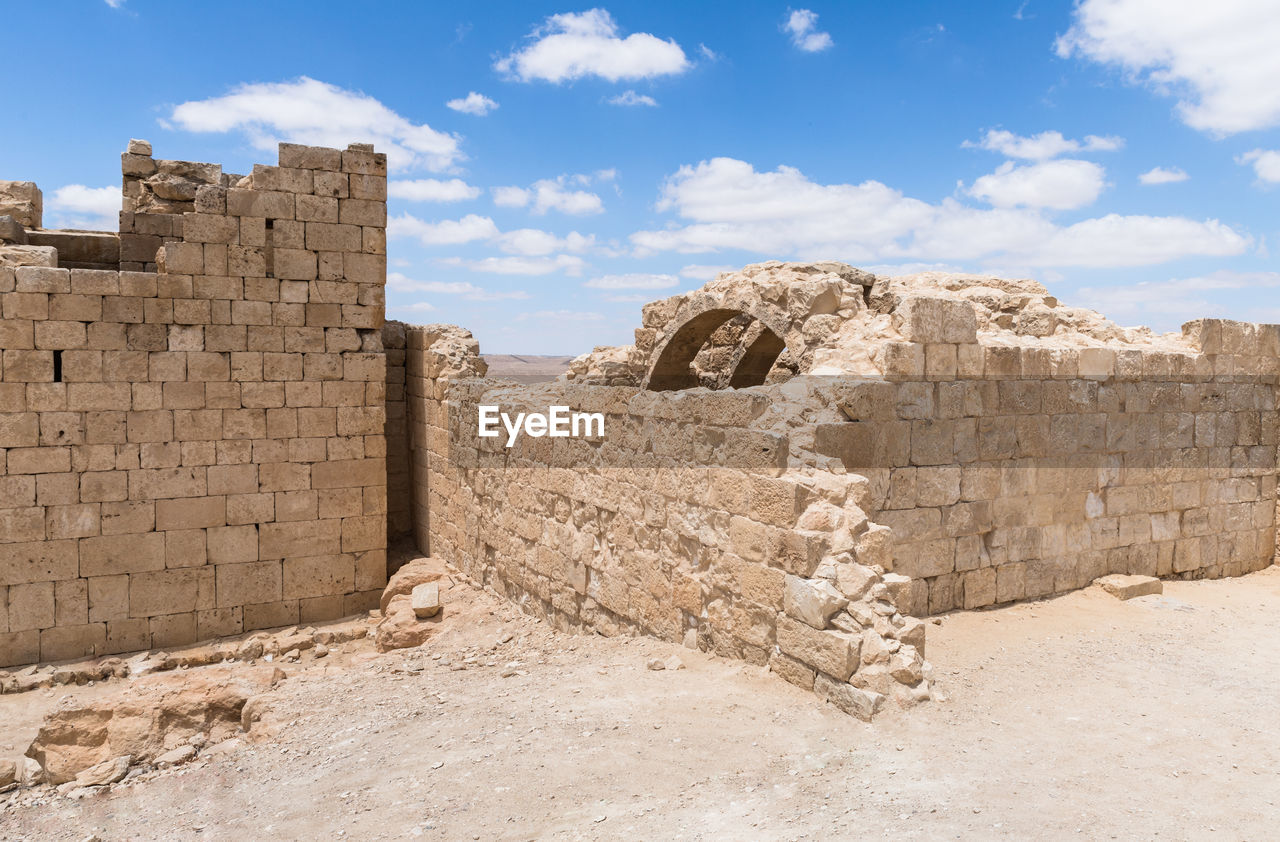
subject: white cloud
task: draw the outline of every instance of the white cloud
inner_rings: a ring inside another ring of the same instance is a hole
[[[680,281],[675,275],[663,274],[631,273],[616,275],[606,275],[593,278],[584,283],[585,287],[597,289],[611,290],[640,289],[649,290],[666,289],[676,286]]]
[[[1256,149],[1237,157],[1237,163],[1244,164],[1251,164],[1258,179],[1263,182],[1274,183],[1280,182],[1280,150],[1270,150]]]
[[[493,66],[497,71],[520,81],[542,80],[554,83],[595,76],[614,82],[626,79],[644,79],[684,72],[690,65],[681,47],[673,40],[665,40],[647,33],[634,33],[623,38],[616,23],[605,9],[594,9],[584,12],[553,15],[529,35],[532,43],[498,60]]]
[[[512,254],[531,256],[542,256],[557,252],[584,252],[595,245],[594,236],[580,234],[574,230],[562,238],[549,232],[537,229],[525,228],[502,233],[495,240],[502,251]]]
[[[966,141],[961,145],[966,148],[980,148],[1001,153],[1008,157],[1032,160],[1044,160],[1068,153],[1074,153],[1119,150],[1124,144],[1123,137],[1088,135],[1082,140],[1069,139],[1057,131],[1047,131],[1031,136],[1021,136],[1009,131],[990,129],[978,142]]]
[[[1187,181],[1190,177],[1185,171],[1177,167],[1166,168],[1158,166],[1139,175],[1139,182],[1144,185],[1155,185]]]
[[[608,99],[609,104],[624,106],[645,106],[656,107],[658,104],[656,100],[650,96],[646,95],[638,94],[633,90],[628,90],[623,93]]]
[[[491,239],[499,235],[499,229],[491,218],[470,214],[458,220],[444,220],[436,222],[426,222],[406,213],[390,218],[388,226],[388,235],[394,238],[403,237],[415,237],[426,245],[456,245],[481,240]]]
[[[543,310],[541,311],[523,313],[517,316],[517,320],[522,321],[533,319],[541,321],[571,322],[594,321],[604,320],[603,314],[595,312],[586,312],[566,310]]]
[[[423,293],[461,296],[469,300],[486,301],[509,299],[528,299],[530,294],[522,290],[500,291],[485,289],[466,282],[424,281],[410,279],[402,273],[392,272],[387,275],[387,286],[389,291],[408,293]],[[426,305],[426,309],[431,309],[430,305]]]
[[[524,207],[528,204],[532,196],[532,191],[514,186],[491,188],[495,205],[503,207]]]
[[[77,183],[58,188],[46,202],[46,213],[60,227],[77,229],[119,231],[119,214],[121,207],[121,190],[117,187],[91,188]]]
[[[1039,207],[1057,209],[1073,209],[1085,206],[1095,201],[1105,186],[1105,170],[1096,163],[1074,159],[1063,159],[1018,166],[1011,161],[1004,162],[995,172],[978,178],[967,191],[969,195],[982,199],[997,207]]]
[[[392,304],[388,305],[388,315],[409,314],[434,311],[436,309],[431,303],[418,301],[404,304]]]
[[[679,275],[683,278],[702,281],[710,281],[722,272],[735,271],[738,267],[727,265],[712,265],[690,264],[685,266],[679,271]]]
[[[1206,276],[1112,287],[1083,287],[1077,290],[1073,302],[1095,309],[1123,324],[1149,324],[1162,330],[1175,329],[1184,322],[1201,317],[1233,317],[1253,321],[1280,318],[1280,306],[1260,313],[1256,308],[1256,300],[1274,297],[1274,290],[1280,287],[1280,272],[1242,272],[1220,271]]]
[[[117,9],[124,5],[125,0],[105,0],[106,4],[113,9]]]
[[[1075,7],[1072,28],[1056,42],[1056,50],[1061,57],[1076,55],[1124,69],[1133,79],[1150,86],[1160,94],[1177,96],[1179,118],[1194,128],[1222,135],[1280,125],[1280,87],[1274,83],[1280,76],[1280,18],[1274,0],[1220,0],[1211,4],[1192,0],[1081,0]]]
[[[807,9],[791,10],[783,29],[790,34],[793,45],[806,52],[818,52],[832,47],[834,43],[830,35],[826,32],[817,30],[817,14]]]
[[[476,199],[482,192],[480,188],[468,184],[461,179],[454,178],[447,180],[428,179],[408,180],[391,180],[388,184],[388,195],[393,198],[422,202],[452,202]]]
[[[797,169],[783,166],[772,172],[757,172],[748,162],[719,158],[682,168],[665,182],[658,210],[675,212],[689,224],[633,233],[631,239],[639,254],[660,251],[690,253],[741,250],[774,258],[843,259],[859,263],[896,262],[905,260],[994,261],[1030,266],[1128,266],[1158,263],[1188,256],[1224,256],[1244,253],[1253,241],[1216,220],[1197,221],[1181,217],[1122,216],[1114,214],[1061,227],[1032,208],[972,208],[950,198],[936,205],[906,196],[879,182],[823,185],[810,180]]]
[[[388,153],[389,166],[397,171],[424,167],[434,171],[447,170],[464,158],[456,135],[436,131],[426,124],[416,124],[392,110],[373,97],[303,76],[290,82],[241,84],[227,95],[182,103],[161,124],[193,132],[216,132],[243,131],[257,149],[272,150],[282,141],[344,149],[351,142],[373,142],[378,150]]]
[[[478,259],[447,258],[439,261],[446,265],[462,267],[475,272],[508,275],[523,275],[538,276],[561,272],[571,276],[580,276],[586,264],[580,256],[560,254],[553,256],[532,256],[490,257]]]
[[[541,215],[553,210],[572,215],[585,215],[601,213],[604,209],[602,201],[597,194],[587,191],[566,189],[566,183],[586,184],[590,182],[591,176],[562,176],[556,179],[545,179],[537,181],[528,189],[512,186],[492,188],[495,205],[506,207],[524,207],[531,204],[533,213]],[[613,178],[613,170],[608,170],[596,175],[601,181]]]
[[[497,101],[473,91],[464,98],[453,99],[446,102],[446,106],[452,110],[467,114],[478,116],[484,116],[499,107]]]

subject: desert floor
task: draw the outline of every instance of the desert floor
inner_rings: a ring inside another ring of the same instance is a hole
[[[928,657],[936,669],[938,699],[909,710],[888,710],[863,724],[761,669],[649,640],[565,635],[468,585],[450,588],[440,632],[421,648],[377,655],[368,641],[347,644],[329,658],[288,665],[264,733],[182,767],[155,772],[76,800],[43,786],[0,795],[0,839],[518,839],[1135,838],[1274,839],[1280,816],[1280,569],[1233,580],[1165,583],[1165,594],[1121,602],[1095,588],[1046,601],[947,616],[929,628]],[[65,695],[125,692],[127,680],[0,696],[0,756],[20,756],[47,710]],[[645,663],[674,655],[688,668],[653,671]]]

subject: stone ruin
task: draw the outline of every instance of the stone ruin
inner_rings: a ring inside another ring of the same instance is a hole
[[[527,385],[489,377],[477,341],[458,326],[384,323],[386,158],[358,145],[343,151],[281,145],[279,165],[232,177],[211,165],[152,160],[149,146],[134,141],[124,157],[124,204],[119,235],[42,231],[35,185],[0,182],[0,307],[3,311],[0,434],[0,665],[110,654],[334,617],[377,607],[388,575],[387,543],[407,540],[561,629],[647,635],[761,665],[863,719],[890,702],[907,705],[930,697],[926,617],[1062,593],[1115,573],[1188,578],[1244,575],[1275,561],[1280,326],[1202,319],[1171,335],[1120,327],[1090,311],[1064,306],[1035,281],[934,273],[882,278],[840,263],[763,263],[720,276],[700,289],[646,305],[632,346],[595,349],[554,382]],[[605,435],[592,438],[480,438],[478,406],[513,412],[561,405],[606,416]]]

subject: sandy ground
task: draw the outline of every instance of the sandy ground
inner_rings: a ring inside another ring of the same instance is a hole
[[[298,666],[277,691],[278,732],[273,739],[75,802],[50,793],[37,804],[0,794],[0,839],[165,839],[744,839],[909,838],[1274,839],[1280,814],[1280,727],[1275,718],[1280,679],[1280,570],[1273,568],[1238,580],[1166,583],[1165,594],[1122,603],[1096,590],[984,612],[950,615],[931,628],[927,654],[936,667],[941,699],[907,711],[891,710],[864,725],[761,670],[652,641],[563,636],[483,593],[454,588],[442,632],[422,648],[379,656],[358,649],[332,662]],[[64,690],[0,697],[4,739],[17,740],[34,710]],[[645,662],[679,653],[688,669],[650,671]],[[20,727],[15,705],[29,710]]]

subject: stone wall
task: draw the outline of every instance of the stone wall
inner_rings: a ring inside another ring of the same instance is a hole
[[[151,160],[149,144],[135,140],[124,157],[125,191],[119,266],[111,271],[59,267],[52,249],[9,245],[10,258],[0,263],[0,666],[167,646],[250,629],[338,617],[374,605],[386,578],[385,364],[381,336],[385,274],[386,160],[368,145],[343,151],[281,144],[278,167],[256,167],[251,177],[224,177],[216,165]]]
[[[483,379],[474,339],[456,327],[407,328],[405,370],[414,534],[420,548],[450,560],[475,579],[564,628],[646,634],[762,664],[859,715],[868,715],[889,697],[906,704],[929,696],[924,625],[914,617],[1062,593],[1114,572],[1190,578],[1241,575],[1275,561],[1280,327],[1208,320],[1188,324],[1178,353],[1155,349],[1039,348],[979,344],[968,304],[923,298],[899,308],[896,340],[876,350],[887,375],[805,375],[779,384],[724,391],[559,384],[519,386]],[[513,447],[477,436],[477,406],[483,402],[513,412],[559,405],[606,414],[606,436],[599,440],[523,438]]]
[[[871,484],[861,476],[792,468],[789,438],[758,426],[779,394],[767,392],[657,393],[630,387],[585,386],[561,383],[525,387],[477,378],[474,339],[454,327],[408,328],[406,369],[415,508],[415,534],[419,547],[454,563],[469,576],[564,629],[589,629],[605,634],[644,634],[765,665],[856,715],[867,717],[890,697],[906,703],[927,696],[923,623],[894,609],[895,593],[907,582],[885,571],[888,531],[862,513]],[[606,436],[592,440],[523,438],[508,450],[503,440],[477,436],[477,405],[494,403],[511,412],[561,405],[606,415]]]
[[[949,370],[927,380],[923,365],[888,381],[868,381],[846,388],[837,399],[849,420],[816,426],[814,453],[839,458],[844,468],[871,477],[876,492],[871,514],[894,531],[894,571],[915,581],[905,612],[928,614],[1045,596],[1081,588],[1108,572],[1193,578],[1242,575],[1273,564],[1276,552],[1277,448],[1280,432],[1275,369],[1278,327],[1204,321],[1188,326],[1203,350],[1199,355],[1075,348],[1040,354],[1034,349],[954,345],[944,356],[974,361],[968,371]],[[920,359],[937,352],[931,344],[920,349]]]

